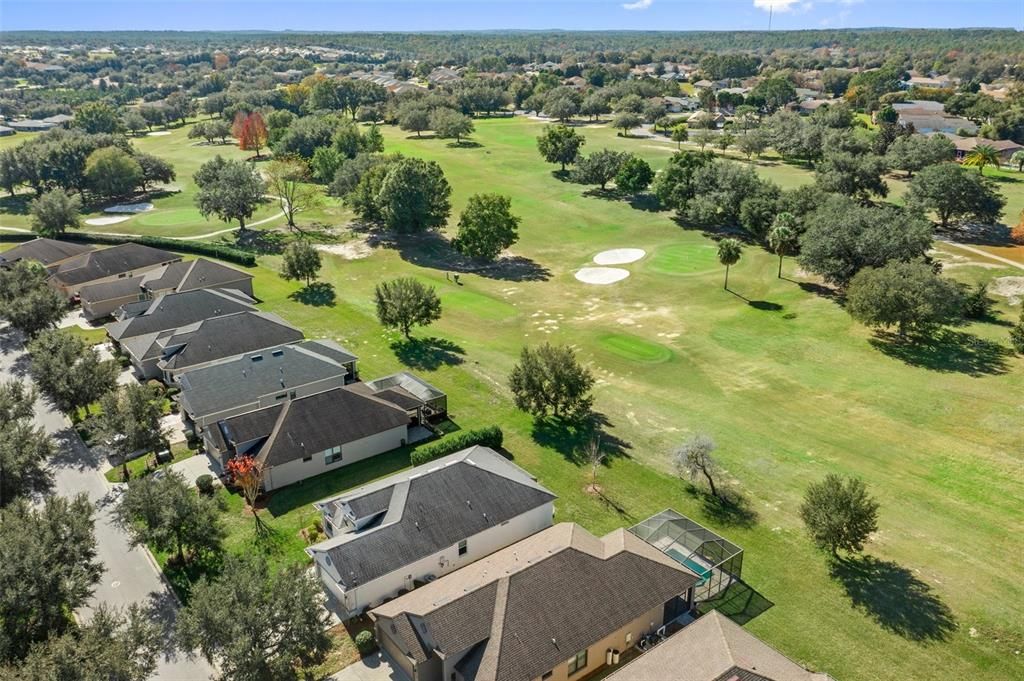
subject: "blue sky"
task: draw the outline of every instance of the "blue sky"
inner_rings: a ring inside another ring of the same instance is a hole
[[[974,26],[1023,28],[1024,22],[1024,0],[481,0],[43,0],[0,0],[0,30],[45,29],[241,30],[245,29],[346,31],[355,30],[393,30],[397,31],[561,28],[566,29],[714,30],[767,29],[771,5],[773,29],[883,26],[944,28]]]

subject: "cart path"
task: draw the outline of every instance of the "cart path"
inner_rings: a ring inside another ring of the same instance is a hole
[[[967,251],[972,253],[1019,269],[1024,270],[1024,264],[995,254],[990,253],[981,249],[957,242],[940,239],[942,243]]]

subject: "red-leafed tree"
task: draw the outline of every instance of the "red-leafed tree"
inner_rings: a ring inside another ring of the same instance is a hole
[[[256,523],[257,533],[265,529],[257,511],[256,502],[260,492],[265,467],[262,463],[252,456],[239,455],[231,459],[227,463],[226,468],[234,485],[240,488],[247,503],[252,511]]]
[[[252,112],[245,117],[240,126],[235,136],[239,139],[239,149],[256,151],[256,157],[259,158],[261,149],[267,146],[268,132],[262,116],[259,112]],[[238,120],[236,116],[236,125],[238,124]]]
[[[231,135],[237,139],[241,139],[245,122],[248,116],[248,113],[244,111],[238,111],[234,117],[231,128]]]

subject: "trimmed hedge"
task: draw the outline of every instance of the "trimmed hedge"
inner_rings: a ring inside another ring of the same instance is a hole
[[[503,433],[500,427],[495,426],[459,432],[434,444],[424,446],[411,453],[410,462],[413,466],[421,465],[433,460],[476,445],[486,446],[495,449],[501,448],[503,441]]]
[[[375,650],[376,648],[376,642],[373,632],[369,630],[362,630],[355,637],[354,642],[359,652],[364,655]]]
[[[208,256],[248,267],[256,266],[256,255],[224,244],[143,235],[135,236],[116,236],[105,234],[82,232],[67,232],[63,236],[61,240],[108,245],[115,245],[132,242],[156,248],[185,253]],[[24,233],[0,232],[0,242],[22,243],[36,239],[37,235],[33,233]]]

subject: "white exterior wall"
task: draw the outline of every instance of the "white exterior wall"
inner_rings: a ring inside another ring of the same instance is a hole
[[[457,544],[442,550],[377,579],[349,590],[339,600],[352,613],[378,605],[386,599],[395,597],[400,589],[412,590],[412,580],[432,575],[439,577],[471,563],[549,527],[553,524],[554,504],[550,502],[466,539],[468,552],[459,557]],[[322,580],[326,582],[334,580],[318,566]],[[445,562],[445,567],[441,567],[442,558]],[[337,598],[338,591],[331,589]]]
[[[408,425],[402,425],[392,429],[378,433],[353,442],[341,445],[342,460],[328,465],[320,452],[314,453],[310,461],[295,460],[284,464],[268,467],[264,479],[264,490],[270,491],[325,472],[330,471],[399,447],[404,445],[408,436]]]

